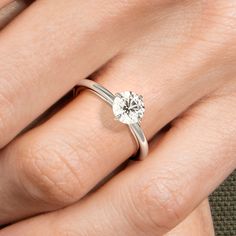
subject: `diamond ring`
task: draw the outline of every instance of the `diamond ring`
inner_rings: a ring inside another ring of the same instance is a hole
[[[81,87],[87,88],[104,100],[107,103],[111,106],[116,120],[127,125],[134,137],[139,151],[138,159],[143,160],[147,156],[148,152],[148,143],[143,131],[140,125],[142,118],[144,114],[145,108],[142,96],[130,91],[120,92],[114,95],[108,90],[99,84],[91,80],[87,79],[82,79],[77,85],[75,90],[75,95],[77,95]]]

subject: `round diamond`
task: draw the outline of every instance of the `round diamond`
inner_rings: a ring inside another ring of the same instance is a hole
[[[117,93],[114,100],[113,105],[113,112],[117,120],[118,120],[123,123],[127,124],[131,124],[140,122],[144,114],[145,109],[144,105],[143,98],[142,96],[130,91],[124,91],[126,92]]]

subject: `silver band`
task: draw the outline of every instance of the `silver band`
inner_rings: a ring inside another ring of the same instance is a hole
[[[82,81],[81,79],[77,85],[79,87],[84,87],[90,90],[96,94],[112,107],[115,97],[111,92],[99,84],[91,80],[87,79],[83,79]],[[141,127],[139,123],[134,123],[132,124],[127,124],[136,141],[139,151],[138,159],[141,160],[142,160],[147,156],[148,152],[149,149],[147,140]],[[78,93],[78,90],[75,92]]]

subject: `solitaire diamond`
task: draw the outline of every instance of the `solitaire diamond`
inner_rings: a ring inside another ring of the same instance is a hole
[[[121,122],[126,124],[130,124],[139,123],[141,120],[144,114],[145,109],[144,105],[143,98],[142,96],[130,91],[124,91],[126,92],[117,93],[114,100],[113,105],[113,112],[115,116],[115,118]]]

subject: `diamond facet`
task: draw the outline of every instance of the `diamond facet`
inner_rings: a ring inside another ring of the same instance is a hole
[[[114,100],[113,105],[113,112],[115,116],[116,119],[123,123],[128,124],[139,123],[141,120],[144,114],[145,109],[144,105],[143,98],[142,96],[130,91],[124,91],[126,92],[117,93]]]

